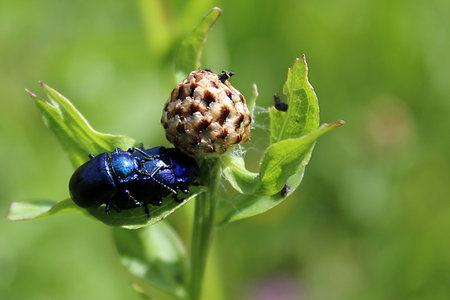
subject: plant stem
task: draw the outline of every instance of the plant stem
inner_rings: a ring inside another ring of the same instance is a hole
[[[207,191],[201,194],[196,198],[192,242],[191,257],[190,300],[199,300],[201,296],[201,290],[204,273],[209,250],[212,238],[213,229],[216,204],[216,193],[220,177],[220,169],[218,159],[202,161],[201,170],[201,182],[207,187]]]

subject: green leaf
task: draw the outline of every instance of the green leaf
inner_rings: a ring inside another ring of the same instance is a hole
[[[287,96],[288,110],[285,112],[276,110],[275,108],[271,108],[269,112],[271,123],[271,143],[275,143],[285,139],[301,137],[318,128],[319,122],[319,109],[317,97],[312,86],[308,80],[308,68],[304,54],[301,59],[297,58],[292,67],[288,71],[287,80],[283,88],[283,93]]]
[[[266,212],[279,204],[287,198],[299,185],[303,176],[304,170],[303,170],[290,177],[287,181],[290,187],[290,191],[284,195],[280,192],[273,195],[262,195],[258,193],[250,194],[242,194],[238,195],[231,201],[229,206],[227,208],[222,202],[222,211],[218,213],[223,217],[218,219],[218,225],[222,226],[228,223],[251,217]]]
[[[150,227],[137,230],[128,230],[117,228],[113,230],[113,237],[122,263],[132,274],[158,288],[179,298],[185,297],[186,293],[185,287],[187,280],[187,265],[185,257],[185,250],[181,240],[173,229],[166,222],[162,222]]]
[[[95,131],[71,102],[59,93],[45,84],[41,83],[48,95],[48,102],[41,99],[32,93],[27,91],[35,101],[42,114],[45,124],[53,131],[64,148],[68,153],[71,161],[75,168],[88,160],[89,153],[97,154],[104,152],[110,152],[116,148],[127,149],[137,144],[133,139],[125,136],[105,134]],[[190,193],[185,201],[181,203],[176,202],[170,197],[166,197],[161,206],[149,205],[150,219],[146,216],[143,208],[130,209],[119,212],[113,211],[106,215],[103,206],[87,210],[78,207],[69,199],[60,202],[50,201],[12,203],[9,218],[13,220],[28,220],[51,215],[58,212],[71,210],[95,217],[107,225],[133,229],[151,225],[162,220],[195,196],[204,188],[200,187],[193,187],[194,192]]]
[[[254,173],[249,171],[245,168],[245,160],[241,157],[230,154],[226,154],[221,156],[220,160],[223,174],[228,181],[233,187],[236,190],[241,193],[249,194],[254,192],[257,188],[260,182],[259,180],[258,173]]]
[[[59,212],[67,212],[72,211],[77,212],[83,214],[87,214],[84,210],[76,205],[72,200],[68,199],[59,202],[48,200],[38,200],[18,202],[14,202],[10,204],[9,212],[7,218],[11,221],[17,221],[34,220],[43,217],[52,215]]]
[[[137,144],[135,140],[127,136],[106,134],[95,131],[77,109],[73,105],[71,102],[58,92],[47,85],[41,82],[41,84],[47,93],[48,101],[44,101],[26,89],[27,93],[34,99],[36,104],[40,110],[45,123],[48,128],[52,130],[62,145],[64,150],[68,153],[70,160],[75,168],[87,161],[89,153],[96,154],[106,152],[110,152],[116,147],[127,149]]]
[[[168,6],[162,0],[153,1],[141,0],[136,3],[140,6],[138,11],[141,13],[141,20],[143,23],[143,27],[145,35],[147,41],[152,55],[157,57],[155,60],[162,57],[171,45],[173,38],[173,33],[171,21],[169,17]]]
[[[144,211],[144,207],[139,207],[131,209],[126,209],[119,212],[112,210],[106,215],[104,206],[102,206],[87,210],[91,215],[105,224],[110,226],[121,227],[128,229],[136,229],[152,225],[163,220],[179,208],[195,197],[204,190],[204,187],[198,187],[194,186],[190,188],[192,190],[188,197],[181,203],[174,201],[171,195],[163,198],[163,202],[160,206],[148,205],[150,215],[149,219]]]
[[[222,202],[218,209],[219,211],[218,225],[224,225],[230,222],[254,216],[265,212],[279,204],[287,198],[299,185],[303,177],[306,165],[308,164],[315,142],[318,137],[331,130],[342,125],[344,121],[338,121],[331,124],[324,124],[318,129],[314,131],[307,136],[295,139],[289,139],[273,144],[267,148],[262,158],[259,177],[260,180],[257,191],[252,194],[241,194],[236,196],[230,203]],[[290,188],[284,195],[281,191],[287,183]]]
[[[283,198],[281,194],[277,194],[269,196],[265,196],[257,194],[239,194],[229,203],[221,203],[221,206],[219,206],[219,212],[218,225],[221,226],[225,225],[228,223],[257,215],[266,211],[272,208],[280,203]]]
[[[104,206],[99,207],[86,210],[78,206],[70,199],[66,199],[60,202],[48,200],[38,200],[19,202],[13,202],[10,206],[9,212],[7,217],[11,221],[24,221],[37,219],[43,217],[50,216],[59,212],[76,212],[85,215],[94,217],[105,224],[110,226],[121,227],[128,229],[136,229],[152,225],[164,219],[188,201],[194,198],[205,189],[202,187],[194,187],[191,188],[192,192],[189,195],[183,202],[179,203],[173,200],[172,196],[164,197],[162,205],[158,206],[148,205],[150,218],[147,217],[142,207],[131,209],[122,210],[119,212],[112,210],[106,215]]]
[[[343,121],[338,121],[331,124],[323,124],[320,128],[301,138],[283,140],[269,146],[264,153],[261,162],[260,170],[261,184],[259,192],[265,195],[273,195],[281,190],[289,177],[290,177],[300,170],[303,170],[308,163],[316,140],[319,137],[325,133],[343,124]]]
[[[234,189],[241,193],[252,193],[258,188],[259,182],[258,173],[254,173],[249,171],[245,168],[245,162],[243,158],[232,153],[228,153],[220,156],[220,161],[222,169],[223,174],[225,178],[232,185]],[[254,110],[255,104],[258,94],[257,85],[253,83],[253,94],[251,98],[247,100],[247,105],[253,120],[254,116]]]
[[[230,222],[236,221],[263,213],[271,209],[279,204],[286,199],[289,195],[293,193],[299,185],[303,177],[304,172],[304,168],[289,178],[286,182],[290,187],[286,194],[281,193],[281,191],[273,195],[262,195],[258,193],[250,194],[242,194],[238,195],[231,201],[229,203],[225,202],[221,202],[219,208],[218,206],[219,212],[218,225],[221,226],[225,225]]]
[[[219,8],[215,7],[209,11],[182,42],[176,56],[175,63],[175,73],[177,82],[183,81],[191,71],[196,70],[201,66],[201,58],[203,46],[210,30],[223,11]]]
[[[224,176],[241,195],[237,195],[231,202],[222,201],[218,208],[221,217],[218,224],[225,224],[229,222],[253,216],[264,212],[279,204],[299,186],[305,172],[305,168],[309,161],[317,138],[330,130],[343,124],[343,121],[337,121],[330,125],[325,124],[318,128],[319,120],[319,112],[318,101],[313,89],[308,80],[308,70],[304,54],[301,59],[297,58],[292,67],[288,71],[287,80],[283,88],[283,92],[287,97],[288,108],[286,112],[270,108],[269,113],[271,124],[271,144],[265,151],[261,160],[259,174],[252,173],[246,170],[242,159],[228,158],[229,161],[224,161]]]

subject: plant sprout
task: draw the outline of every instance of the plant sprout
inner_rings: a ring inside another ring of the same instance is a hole
[[[112,228],[114,240],[122,263],[134,275],[162,292],[157,298],[200,300],[204,272],[212,237],[216,227],[264,213],[287,199],[299,186],[317,139],[322,135],[344,123],[340,121],[319,126],[319,110],[317,98],[308,80],[308,71],[305,56],[296,59],[289,71],[283,88],[286,104],[276,95],[276,106],[283,109],[269,108],[270,126],[270,144],[263,152],[257,173],[247,170],[242,152],[230,150],[214,156],[193,153],[200,167],[200,186],[193,187],[182,203],[174,202],[170,196],[165,198],[161,206],[149,206],[150,218],[139,208],[112,212],[106,215],[103,207],[86,210],[76,206],[72,200],[15,202],[11,204],[8,218],[13,221],[32,220],[58,213],[71,211],[95,218]],[[53,131],[67,153],[74,169],[88,160],[88,155],[111,151],[116,148],[126,149],[140,145],[134,139],[126,136],[100,133],[94,130],[88,122],[69,100],[48,85],[40,83],[47,94],[46,101],[27,90],[39,109],[47,127]],[[188,76],[192,71],[199,70],[202,49],[208,33],[222,12],[219,8],[213,8],[203,18],[181,44],[175,62],[175,76],[179,82]],[[186,254],[185,248],[177,233],[164,219],[189,201],[195,201],[195,209],[190,256]],[[258,95],[255,84],[253,94],[246,102],[250,120],[254,112],[255,102]],[[229,193],[229,199],[224,199],[224,195],[218,195],[222,181],[228,183],[237,193]],[[145,290],[133,282],[132,288],[143,297],[150,298]]]

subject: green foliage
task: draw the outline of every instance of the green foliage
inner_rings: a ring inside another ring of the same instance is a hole
[[[282,92],[287,96],[289,108],[286,112],[279,111],[272,107],[269,111],[271,123],[271,142],[272,144],[288,138],[297,138],[308,134],[319,126],[319,107],[317,97],[312,86],[308,80],[308,69],[305,56],[304,54],[301,58],[297,58],[292,67],[288,69],[287,79]]]
[[[331,125],[326,124],[316,130],[318,123],[318,101],[313,89],[308,80],[306,60],[303,55],[301,59],[297,59],[290,69],[283,90],[287,97],[288,108],[287,112],[279,111],[274,108],[269,109],[271,124],[271,144],[265,151],[262,158],[259,174],[247,171],[243,158],[232,154],[226,154],[220,158],[224,176],[233,187],[241,194],[231,200],[232,207],[221,205],[220,214],[224,216],[220,224],[256,215],[266,211],[283,201],[287,195],[279,197],[280,191],[287,182],[290,186],[290,192],[294,191],[299,185],[316,140],[322,134],[342,124],[342,122],[336,122]],[[48,102],[27,91],[35,101],[42,114],[45,124],[53,131],[68,154],[73,165],[77,167],[86,161],[87,154],[94,153],[108,152],[117,147],[125,149],[137,145],[136,141],[129,137],[99,133],[93,129],[71,102],[55,90],[42,83],[48,95]],[[177,203],[166,198],[162,206],[149,206],[151,218],[147,218],[142,209],[138,208],[126,210],[119,213],[114,211],[106,216],[102,207],[87,210],[91,215],[108,225],[135,229],[161,221],[185,203]],[[176,74],[184,76],[192,70],[200,67],[201,52],[208,33],[220,15],[222,10],[214,7],[198,24],[182,43],[176,61]],[[66,199],[63,203],[42,202],[12,203],[9,217],[13,220],[33,219],[53,214],[64,209],[69,204]],[[252,112],[258,94],[255,84],[253,97],[249,101],[249,107]],[[198,188],[186,200],[194,198],[202,190]],[[80,208],[69,205],[70,210],[86,212]]]
[[[225,177],[235,190],[242,194],[250,194],[254,193],[259,186],[259,174],[249,171],[245,167],[245,162],[243,158],[239,156],[233,155],[225,155],[221,157],[222,171]]]
[[[110,151],[116,147],[125,149],[137,145],[136,141],[126,136],[106,134],[95,131],[88,122],[74,106],[70,101],[58,92],[47,85],[41,82],[42,86],[47,93],[48,101],[44,101],[31,92],[27,90],[27,93],[34,99],[36,104],[40,110],[45,123],[48,128],[52,130],[67,153],[75,169],[87,160],[90,153],[95,155],[99,153]]]
[[[48,200],[38,200],[19,202],[14,202],[11,204],[8,216],[8,219],[12,221],[19,221],[34,220],[39,218],[49,216],[61,212],[67,212],[72,211],[81,213],[85,213],[85,211],[81,209],[70,199],[66,199],[59,202]]]
[[[277,92],[286,103],[282,89],[290,61],[303,52],[307,54],[310,78],[320,101],[320,116],[323,123],[343,117],[349,125],[318,140],[301,186],[280,205],[268,212],[216,231],[220,238],[212,249],[205,275],[204,299],[245,299],[259,296],[281,278],[297,292],[295,298],[301,298],[306,290],[310,299],[450,299],[450,262],[448,258],[450,218],[449,200],[449,141],[450,57],[448,1],[282,1],[221,1],[224,12],[211,31],[203,52],[202,65],[218,71],[226,69],[236,72],[231,82],[250,100],[252,83],[258,83],[259,93],[254,127],[245,160],[247,169],[259,175],[259,160],[270,138],[266,108],[272,104],[272,95]],[[2,18],[0,54],[0,135],[1,139],[0,210],[4,217],[11,202],[39,198],[59,200],[68,198],[67,182],[72,172],[70,163],[54,136],[40,121],[39,110],[23,91],[26,86],[44,100],[46,95],[36,83],[40,79],[68,96],[94,127],[102,132],[127,134],[148,146],[167,145],[159,127],[160,107],[173,86],[173,56],[181,41],[208,10],[219,3],[209,0],[93,1],[87,6],[81,1],[6,1],[0,1]],[[5,218],[0,219],[0,299],[77,299],[82,295],[91,299],[140,299],[128,286],[133,280],[154,299],[165,300],[138,278],[132,278],[118,262],[118,256],[110,239],[111,228],[77,213],[62,213],[31,222],[10,222]],[[167,218],[184,240],[189,239],[191,209],[195,206],[192,201]],[[222,205],[233,206],[229,198],[240,192],[226,183],[227,193],[221,193]],[[283,198],[278,194],[263,197],[274,205]],[[42,210],[46,212],[53,202],[42,201]]]
[[[167,293],[179,298],[185,297],[186,293],[185,287],[187,280],[187,263],[185,255],[185,250],[182,241],[168,223],[162,222],[153,226],[137,230],[127,230],[116,227],[113,231],[113,236],[122,264],[128,269],[130,273],[161,289]]]
[[[120,212],[114,211],[110,211],[109,214],[105,214],[104,207],[93,208],[88,210],[90,214],[100,221],[107,225],[131,229],[136,229],[152,225],[163,220],[171,214],[177,209],[181,207],[190,200],[195,198],[198,194],[202,192],[203,187],[192,187],[188,197],[181,203],[174,201],[172,195],[163,198],[163,203],[159,206],[149,205],[148,210],[149,208],[150,217],[148,218],[142,207],[132,208],[134,209],[121,210]]]
[[[326,124],[322,125],[320,128],[303,137],[282,140],[269,146],[264,153],[261,162],[260,178],[261,184],[260,192],[266,195],[272,195],[280,191],[290,176],[294,175],[298,172],[303,170],[309,161],[314,144],[318,137],[331,130],[343,124],[343,122],[339,121],[330,125]],[[293,187],[295,190],[296,186]]]
[[[206,40],[206,38],[210,30],[222,13],[221,9],[215,7],[208,12],[198,24],[194,27],[193,31],[183,40],[178,51],[175,62],[175,71],[176,81],[179,82],[185,78],[192,71],[198,69],[201,65],[201,61],[202,49]]]
[[[107,225],[113,226],[114,239],[122,263],[132,274],[168,294],[169,298],[197,300],[201,294],[201,286],[213,227],[260,214],[274,207],[286,199],[299,185],[317,139],[322,135],[344,123],[340,121],[319,126],[319,110],[317,98],[308,80],[306,60],[303,55],[301,59],[297,59],[289,71],[283,90],[289,106],[287,112],[269,109],[271,124],[270,144],[264,152],[261,159],[258,174],[246,169],[244,159],[235,153],[227,153],[219,158],[211,159],[196,158],[201,167],[200,178],[205,187],[194,187],[183,203],[177,203],[169,197],[164,198],[161,206],[149,206],[150,219],[145,214],[142,208],[129,209],[105,214],[103,206],[85,210],[77,206],[69,199],[60,202],[42,201],[17,202],[10,205],[9,220],[30,220],[52,215],[58,212],[73,211],[93,217]],[[110,151],[117,147],[125,149],[137,145],[136,141],[130,137],[100,133],[94,130],[73,104],[58,92],[42,83],[48,97],[48,101],[42,100],[34,94],[27,91],[35,101],[48,128],[53,131],[67,153],[75,169],[86,161],[89,153],[97,154]],[[209,31],[223,11],[214,7],[182,42],[175,60],[176,77],[181,80],[191,71],[200,67],[202,49]],[[166,223],[160,222],[188,201],[197,197],[192,243],[191,267],[187,267],[187,260],[183,244],[173,229]],[[219,181],[221,172],[238,194],[227,200],[226,204],[217,205]],[[253,95],[248,102],[249,110],[253,113],[258,92],[255,84]],[[147,297],[146,293],[134,287],[142,297]],[[221,217],[215,222],[216,209]]]
[[[73,166],[77,167],[86,161],[89,153],[97,154],[110,151],[115,148],[127,149],[138,144],[132,138],[124,136],[99,133],[92,128],[87,121],[68,99],[55,90],[42,83],[41,84],[48,93],[48,102],[42,100],[32,93],[27,91],[35,101],[42,114],[44,121],[48,128],[53,131],[68,154]],[[161,206],[149,206],[150,217],[148,219],[144,211],[140,207],[119,212],[113,211],[106,215],[103,207],[92,208],[87,211],[92,216],[108,225],[134,229],[151,225],[164,219],[200,192],[202,188],[194,188],[195,191],[190,193],[184,202],[179,203],[167,196]],[[75,211],[86,215],[86,211],[75,205],[70,199],[59,202],[43,201],[15,202],[11,204],[10,211],[8,216],[9,220],[29,220],[51,215],[61,211]]]
[[[323,134],[343,124],[343,121],[338,121],[329,125],[325,124],[317,129],[319,122],[319,108],[317,98],[311,85],[308,80],[307,66],[304,54],[301,59],[297,59],[288,71],[288,75],[283,90],[287,97],[288,109],[285,113],[270,107],[269,112],[271,124],[271,144],[264,152],[261,160],[259,174],[253,173],[245,169],[245,164],[243,159],[232,154],[224,155],[221,159],[224,176],[236,191],[241,193],[228,203],[223,203],[220,207],[221,218],[218,223],[223,225],[229,222],[251,217],[264,212],[281,203],[291,193],[297,188],[301,181],[305,168],[309,161],[317,138]],[[286,183],[290,186],[289,194],[282,195],[281,191]]]

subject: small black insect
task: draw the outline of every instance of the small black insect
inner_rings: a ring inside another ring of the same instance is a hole
[[[284,198],[286,197],[289,192],[290,194],[291,188],[291,187],[287,182],[283,187],[281,191],[280,192],[281,196]]]
[[[222,73],[218,75],[219,80],[223,83],[225,83],[225,81],[230,79],[234,74],[235,76],[235,73],[231,71],[222,71]]]
[[[274,99],[275,105],[274,105],[277,110],[286,112],[288,108],[288,104],[282,101],[281,101],[280,97],[276,94],[274,94]]]
[[[107,151],[96,156],[89,154],[90,160],[83,164],[75,171],[70,180],[69,188],[72,199],[78,206],[85,208],[91,208],[106,204],[105,212],[109,213],[111,207],[118,211],[143,206],[148,217],[149,217],[148,203],[157,206],[162,204],[162,198],[172,193],[176,202],[180,201],[177,197],[179,192],[188,193],[189,186],[195,184],[198,172],[198,167],[194,159],[174,148],[157,147],[146,150],[134,147],[124,151],[117,147],[109,156]]]

